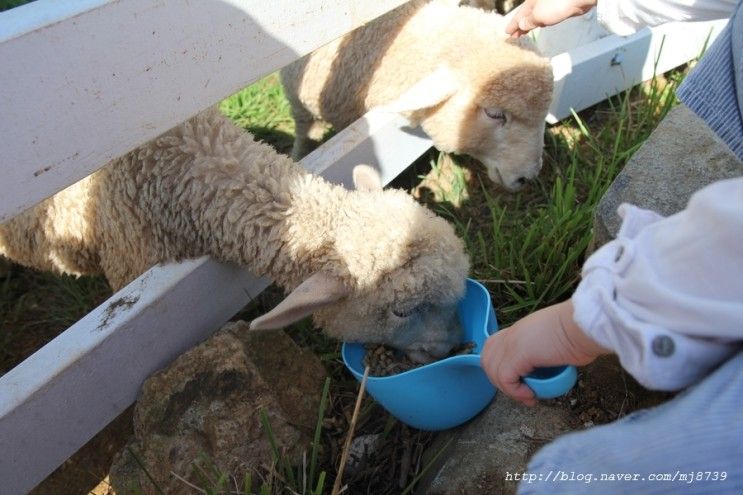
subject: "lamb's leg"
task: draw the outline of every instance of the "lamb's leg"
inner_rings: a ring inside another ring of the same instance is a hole
[[[298,161],[318,146],[322,139],[326,131],[327,127],[324,122],[313,119],[308,113],[308,119],[303,116],[300,118],[295,117],[295,139],[291,157]]]
[[[295,137],[291,157],[296,161],[302,158],[313,149],[312,139],[317,135],[315,116],[307,109],[299,96],[299,86],[304,77],[304,72],[309,59],[308,55],[283,68],[280,72],[280,76],[285,95],[291,107],[291,113],[295,123]]]

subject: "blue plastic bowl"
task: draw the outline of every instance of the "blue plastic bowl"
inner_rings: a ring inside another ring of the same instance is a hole
[[[472,354],[453,356],[393,376],[367,378],[366,389],[372,397],[394,416],[408,425],[418,429],[431,431],[448,429],[466,422],[486,407],[497,392],[480,367],[480,353],[487,337],[497,329],[497,323],[489,294],[483,285],[468,278],[465,297],[458,304],[458,315],[464,331],[464,342],[474,342],[476,346]],[[343,343],[342,354],[345,365],[359,381],[363,378],[364,368],[363,361],[366,351],[362,344]]]
[[[463,342],[474,342],[476,347],[471,354],[453,356],[395,375],[384,377],[367,377],[366,389],[369,394],[391,414],[404,423],[418,429],[432,431],[443,430],[457,426],[471,419],[489,404],[496,392],[480,365],[480,353],[487,338],[499,328],[489,293],[485,287],[473,279],[467,279],[465,296],[458,304],[457,312],[463,331]],[[538,369],[523,379],[539,398],[552,398],[566,393],[575,384],[576,370],[571,366]],[[366,351],[364,344],[344,343],[341,351],[344,364],[359,382],[363,379],[364,368],[363,361]]]
[[[559,366],[553,367],[538,368],[522,379],[532,390],[539,399],[550,399],[562,396],[568,392],[575,384],[577,380],[577,369],[573,366]]]

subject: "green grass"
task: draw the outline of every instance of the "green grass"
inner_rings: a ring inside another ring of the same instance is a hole
[[[409,190],[440,215],[451,221],[465,242],[472,261],[472,277],[483,281],[490,291],[502,327],[536,309],[567,298],[575,288],[591,237],[593,211],[606,188],[675,102],[673,93],[684,73],[674,72],[573,116],[547,130],[545,140],[544,168],[538,181],[522,192],[510,195],[496,188],[487,178],[484,168],[467,157],[449,157],[432,150],[393,183]],[[14,266],[4,275],[0,266],[0,365],[7,370],[110,295],[102,279],[61,277],[38,273]],[[240,493],[318,493],[332,485],[338,453],[336,446],[341,445],[358,386],[339,361],[339,344],[314,331],[306,320],[288,331],[300,345],[311,348],[321,358],[333,380],[325,410],[320,411],[308,467],[291,466],[276,450],[275,472],[243,474],[240,478]],[[352,492],[389,493],[412,492],[425,464],[418,462],[401,485],[396,464],[401,454],[399,446],[407,439],[419,461],[431,437],[428,433],[409,431],[367,397],[363,404],[356,434],[380,433],[384,442],[376,461],[378,470],[349,477]],[[273,74],[223,101],[219,108],[239,125],[286,153],[290,150],[294,126],[277,76]],[[205,460],[198,471],[203,476],[201,488],[206,493],[235,492],[234,482]],[[247,319],[274,304],[277,297],[269,293],[237,317]]]
[[[0,12],[14,8],[33,1],[34,0],[0,0]]]
[[[288,154],[291,150],[294,133],[294,123],[290,113],[290,108],[286,99],[277,74],[272,74],[250,86],[227,98],[220,103],[220,110],[238,125],[251,132],[256,138],[266,141],[280,151]]]
[[[5,274],[0,264],[0,375],[15,366],[49,340],[74,323],[106,299],[111,293],[104,279],[97,277],[82,277],[58,276],[48,273],[43,273],[14,266],[9,267]]]

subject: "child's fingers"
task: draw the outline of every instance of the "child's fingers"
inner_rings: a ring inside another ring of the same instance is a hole
[[[522,382],[516,388],[511,396],[511,397],[520,402],[528,406],[533,406],[537,404],[537,400],[533,392],[527,385]]]
[[[487,339],[480,356],[481,362],[481,366],[485,372],[490,381],[495,385],[497,380],[497,367],[499,360],[498,358],[499,350],[496,340],[497,340],[495,335]]]
[[[520,31],[519,27],[520,19],[531,14],[531,4],[527,1],[506,15],[507,23],[505,30],[506,34],[513,35],[517,32]]]
[[[532,371],[533,367],[529,359],[521,354],[517,347],[513,347],[514,327],[509,327],[501,330],[487,339],[481,353],[481,366],[488,378],[497,389],[516,400],[528,406],[536,404],[536,399],[532,390],[521,381],[521,377]]]
[[[518,18],[518,30],[524,33],[527,33],[535,28],[539,27],[532,15],[528,15]]]
[[[529,406],[532,406],[536,404],[536,398],[532,390],[525,384],[521,380],[522,375],[528,374],[525,372],[519,372],[512,370],[501,370],[499,373],[499,389],[517,401]]]
[[[511,19],[507,25],[505,30],[506,34],[510,35],[514,35],[518,30],[518,19],[515,17]]]
[[[507,26],[505,31],[507,35],[516,36],[520,36],[527,33],[538,26],[537,25],[532,17],[528,15],[523,16],[515,16],[510,22]]]

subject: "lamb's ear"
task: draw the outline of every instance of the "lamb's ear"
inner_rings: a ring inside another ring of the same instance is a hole
[[[374,191],[381,191],[383,188],[382,180],[378,171],[374,168],[368,165],[361,164],[354,167],[353,172],[353,180],[356,190],[373,192]]]
[[[289,294],[285,299],[269,312],[253,320],[250,324],[250,330],[281,328],[302,319],[317,310],[340,299],[348,294],[348,290],[337,278],[322,272],[317,272],[304,281]]]
[[[458,85],[454,73],[447,67],[441,66],[433,72],[419,81],[395,100],[381,108],[388,111],[403,113],[429,108],[443,102],[454,94],[458,88]]]

